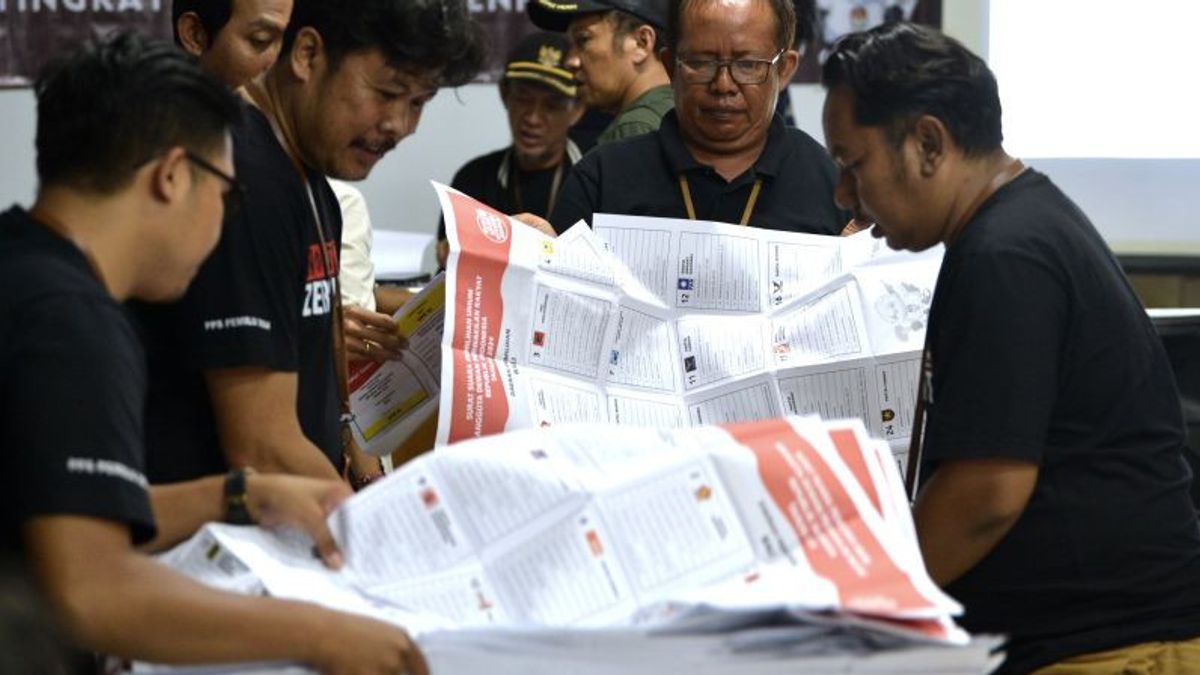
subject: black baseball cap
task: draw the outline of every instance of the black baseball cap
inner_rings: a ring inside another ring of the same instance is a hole
[[[551,88],[562,95],[573,98],[577,95],[576,83],[573,73],[563,65],[569,48],[569,42],[563,33],[539,32],[530,35],[521,40],[510,54],[501,81],[521,80],[534,82]]]
[[[530,0],[526,6],[529,17],[534,24],[545,30],[560,32],[566,31],[569,24],[576,16],[618,10],[632,15],[646,22],[661,32],[665,31],[667,20],[667,0]]]

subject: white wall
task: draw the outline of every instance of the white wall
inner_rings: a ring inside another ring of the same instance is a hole
[[[36,187],[35,158],[33,146],[36,127],[35,102],[31,89],[0,90],[0,209],[7,209],[11,203],[16,202],[27,205],[31,202]]]
[[[377,228],[434,233],[437,219],[437,204],[428,180],[449,181],[457,167],[473,156],[504,146],[508,141],[507,127],[495,85],[471,85],[441,92],[427,108],[417,133],[405,141],[376,167],[370,178],[361,184]],[[1200,231],[1193,212],[1185,206],[1185,200],[1200,184],[1200,161],[1165,161],[1101,160],[1083,166],[1073,160],[1034,160],[1030,163],[1052,176],[1090,215],[1115,248],[1127,250],[1200,253]],[[0,206],[13,202],[28,204],[35,189],[33,166],[34,102],[30,90],[0,90]],[[988,0],[944,0],[944,23],[946,31],[977,52],[985,52]],[[822,141],[820,116],[824,93],[818,85],[792,85],[792,95],[800,127]],[[1119,82],[1111,94],[1121,96]]]

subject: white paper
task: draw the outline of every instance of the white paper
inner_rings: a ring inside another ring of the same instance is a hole
[[[463,194],[437,185],[451,239],[438,445],[507,430],[605,420],[618,425],[691,426],[809,413],[861,419],[870,431],[902,448],[911,431],[918,358],[941,252],[894,253],[869,236],[844,238],[763,230],[705,222],[596,214],[594,232],[579,223],[555,241],[492,212]]]

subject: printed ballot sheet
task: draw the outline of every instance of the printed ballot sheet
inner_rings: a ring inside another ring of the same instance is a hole
[[[443,208],[451,250],[448,264],[438,445],[508,430],[584,422],[675,427],[750,421],[788,414],[812,414],[861,419],[871,433],[901,448],[911,432],[920,351],[941,256],[940,249],[920,254],[893,252],[868,235],[845,238],[761,230],[716,223],[596,214],[594,232],[581,223],[554,240],[454,190],[435,184]]]
[[[360,447],[368,453],[380,456],[390,454],[424,422],[436,414],[440,393],[441,347],[445,310],[445,280],[443,275],[438,275],[394,314],[398,334],[409,342],[400,359],[383,362],[362,361],[351,364],[348,374],[350,407],[352,415],[351,430]]]
[[[330,527],[346,561],[339,572],[323,569],[299,534],[216,525],[162,558],[165,562],[196,578],[221,587],[313,601],[389,620],[404,620],[419,639],[426,631],[486,626],[607,628],[622,627],[671,632],[706,631],[790,612],[806,622],[812,613],[886,627],[886,632],[919,643],[964,644],[969,640],[950,618],[962,609],[932,583],[922,565],[897,469],[860,421],[794,417],[676,430],[590,425],[537,428],[468,440],[418,458],[341,505],[330,517]]]

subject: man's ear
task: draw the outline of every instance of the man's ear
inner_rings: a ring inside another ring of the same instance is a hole
[[[950,138],[948,130],[941,120],[931,115],[921,115],[912,127],[911,136],[916,140],[921,176],[931,176],[945,159],[949,144]]]
[[[198,15],[194,12],[185,12],[178,17],[175,27],[176,33],[183,49],[194,57],[200,57],[210,47],[209,37]]]
[[[641,65],[649,59],[655,58],[654,48],[657,31],[652,27],[646,24],[643,24],[629,33],[628,37],[633,38],[635,52],[634,61],[635,65]]]
[[[781,93],[790,83],[798,67],[800,60],[800,54],[798,51],[789,49],[784,51],[781,55],[777,66],[779,74],[779,89]]]
[[[323,65],[325,60],[325,51],[322,37],[319,32],[308,25],[298,30],[290,51],[286,56],[290,69],[294,77],[302,82],[307,82],[313,78]]]
[[[185,149],[179,145],[168,150],[154,162],[143,169],[149,172],[150,190],[153,198],[162,202],[170,203],[180,199],[189,189],[194,179]]]
[[[658,57],[663,65],[670,80],[674,80],[675,74],[675,65],[674,61],[676,56],[672,48],[663,46],[659,51]]]

